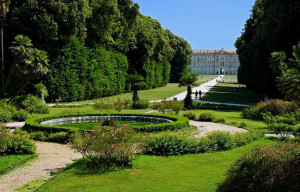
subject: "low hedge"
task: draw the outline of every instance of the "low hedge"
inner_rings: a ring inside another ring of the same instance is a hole
[[[218,104],[214,104],[206,103],[195,101],[193,103],[193,109],[200,109],[204,110],[202,109],[213,110],[226,110],[239,111],[244,109],[247,107],[241,106],[230,105]]]
[[[116,115],[129,116],[136,116],[159,117],[164,118],[175,121],[170,123],[152,124],[146,125],[142,127],[131,127],[135,130],[139,132],[157,132],[170,130],[171,131],[180,129],[185,128],[189,126],[189,120],[186,118],[181,116],[173,115],[156,114],[130,113],[109,113],[111,114],[103,113],[79,113],[81,114],[75,113],[77,114],[72,114],[50,115],[46,115],[41,117],[33,118],[29,119],[25,121],[25,125],[22,129],[28,132],[32,132],[41,131],[49,133],[53,133],[62,132],[72,133],[80,131],[80,130],[76,128],[62,127],[46,125],[41,125],[40,123],[47,120],[68,117],[93,116],[98,115],[108,115],[112,116]]]

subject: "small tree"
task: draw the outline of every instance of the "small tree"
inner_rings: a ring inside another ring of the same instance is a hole
[[[194,86],[200,85],[199,84],[195,82],[198,80],[197,76],[194,76],[189,74],[187,75],[186,75],[180,78],[180,82],[179,87],[181,87],[186,86],[187,88],[187,94],[184,100],[184,108],[189,109],[193,108],[192,107],[192,101],[191,94],[192,96],[192,91],[191,87]]]
[[[132,84],[131,88],[133,92],[133,96],[132,100],[133,102],[133,106],[138,100],[139,102],[138,91],[139,90],[146,85],[144,81],[144,77],[141,75],[139,75],[136,71],[134,74],[130,74],[128,77],[130,83]]]

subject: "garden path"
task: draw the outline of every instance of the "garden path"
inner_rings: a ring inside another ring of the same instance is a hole
[[[242,132],[247,132],[247,130],[240,128],[235,127],[227,125],[214,123],[212,122],[202,122],[190,120],[190,124],[195,126],[199,129],[197,131],[192,134],[196,136],[194,137],[202,137],[207,135],[207,133],[214,131],[220,131],[229,132],[233,134],[233,133]]]
[[[66,145],[54,143],[44,142],[36,142],[38,155],[37,159],[29,164],[28,166],[21,168],[15,170],[7,174],[0,177],[0,192],[11,192],[20,187],[32,181],[43,178],[46,179],[50,177],[51,171],[62,168],[66,167],[66,165],[72,163],[72,159],[77,159],[83,157],[78,153],[76,153],[72,150]]]

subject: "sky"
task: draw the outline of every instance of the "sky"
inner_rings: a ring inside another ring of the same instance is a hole
[[[132,0],[140,5],[140,12],[144,15],[149,16],[159,21],[164,29],[170,29],[174,34],[187,40],[191,45],[193,50],[202,50],[209,49],[213,50],[222,48],[227,49],[235,49],[234,44],[237,38],[241,35],[246,21],[250,16],[252,7],[256,0]]]

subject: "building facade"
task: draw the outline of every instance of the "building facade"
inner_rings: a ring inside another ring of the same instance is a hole
[[[238,57],[236,50],[226,50],[222,48],[221,50],[194,50],[192,54],[192,62],[189,67],[190,71],[199,73],[201,75],[236,75],[238,72],[238,68],[240,65]]]

